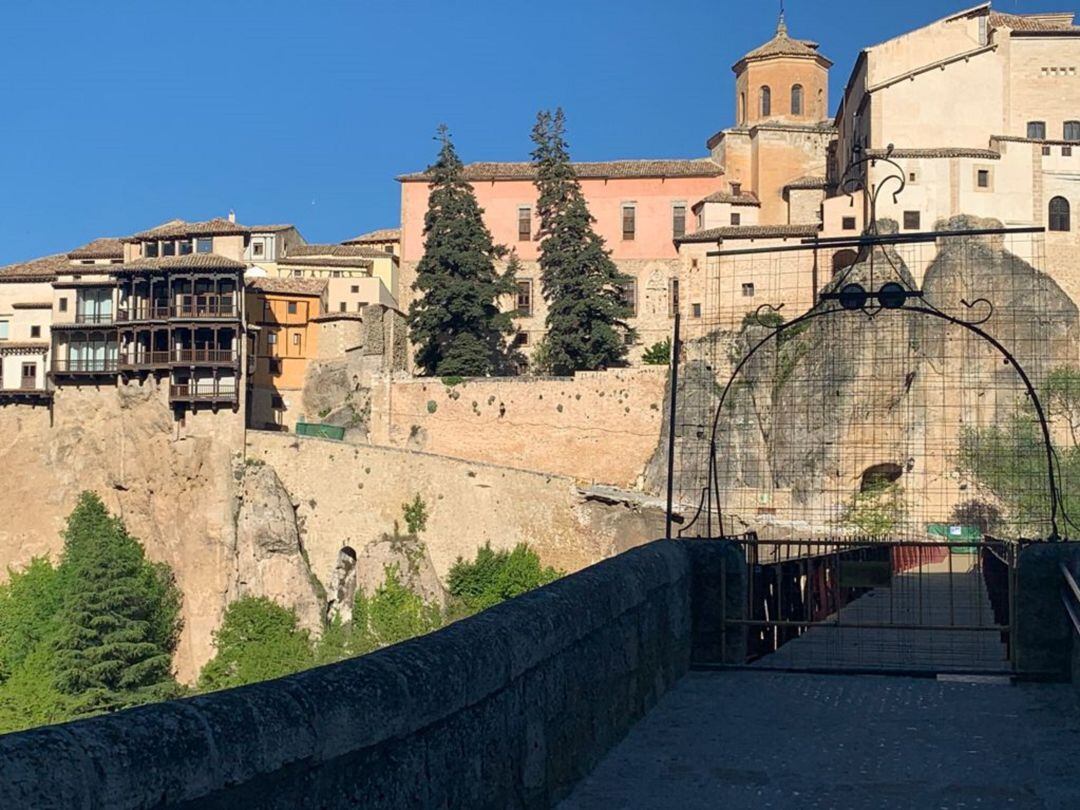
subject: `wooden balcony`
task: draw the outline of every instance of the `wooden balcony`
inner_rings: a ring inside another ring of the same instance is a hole
[[[239,310],[234,301],[231,297],[223,298],[195,296],[187,300],[182,300],[180,305],[171,307],[171,319],[186,320],[215,319],[234,319],[239,317]]]
[[[119,367],[123,370],[132,370],[166,368],[170,365],[171,359],[171,353],[168,351],[144,351],[132,357],[126,356],[122,356],[119,361]]]
[[[197,348],[195,349],[178,349],[173,351],[171,361],[172,365],[227,365],[234,366],[239,363],[239,353],[229,349],[213,349]]]
[[[153,304],[142,304],[127,308],[121,308],[116,311],[116,323],[131,323],[169,320],[171,308],[167,303],[155,303]]]
[[[73,323],[80,325],[111,325],[115,323],[113,312],[109,312],[76,312],[74,318]]]
[[[234,405],[238,402],[238,389],[235,383],[218,386],[199,386],[189,383],[170,385],[170,401],[176,403],[196,403],[200,402],[213,403],[222,403]]]
[[[34,380],[23,381],[18,388],[10,388],[4,387],[4,383],[0,379],[0,404],[9,403],[19,403],[35,405],[47,405],[53,400],[53,391],[48,388],[39,387]]]
[[[117,358],[78,358],[74,359],[54,358],[52,372],[53,376],[104,376],[115,375],[120,367]]]

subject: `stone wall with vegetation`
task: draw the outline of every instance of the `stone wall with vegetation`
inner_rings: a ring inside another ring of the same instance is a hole
[[[626,487],[636,486],[660,435],[667,366],[579,373],[573,378],[492,378],[457,380],[424,379],[392,380],[374,388],[371,403],[371,442],[379,445],[420,450],[465,459],[572,477],[586,481]]]
[[[535,549],[545,563],[563,571],[575,571],[625,550],[655,539],[663,534],[663,512],[597,499],[579,488],[573,479],[460,460],[414,451],[334,442],[252,430],[248,435],[247,464],[271,466],[290,494],[299,530],[299,538],[316,578],[330,584],[344,548],[357,554],[360,582],[382,575],[382,554],[392,546],[396,531],[405,534],[403,506],[419,497],[426,511],[426,529],[419,535],[423,545],[421,563],[432,565],[435,576],[443,582],[457,557],[470,558],[487,542],[495,549],[509,550],[523,542]]]
[[[431,634],[362,657],[274,681],[185,700],[148,706],[69,724],[0,737],[0,806],[48,808],[91,807],[363,807],[372,808],[437,807],[503,808],[548,807],[563,797],[689,667],[701,623],[696,615],[706,604],[694,592],[692,570],[708,556],[727,553],[726,544],[692,544],[660,541],[622,555]]]

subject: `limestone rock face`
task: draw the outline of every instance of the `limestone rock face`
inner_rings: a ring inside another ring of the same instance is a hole
[[[295,509],[288,494],[272,467],[258,464],[244,466],[241,472],[236,521],[236,573],[229,595],[230,601],[246,596],[263,596],[295,610],[301,626],[317,636],[322,632],[325,607],[325,598],[304,557],[297,525]]]
[[[313,361],[309,365],[302,396],[304,413],[307,419],[346,428],[350,439],[366,441],[370,433],[371,389],[373,375],[378,371],[376,359],[362,356],[348,357],[344,359]]]

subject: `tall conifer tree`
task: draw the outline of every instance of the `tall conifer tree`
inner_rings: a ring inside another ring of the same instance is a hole
[[[540,351],[541,362],[553,373],[563,375],[582,370],[597,370],[620,364],[625,358],[627,340],[635,335],[624,319],[631,315],[619,286],[631,280],[619,272],[604,245],[603,239],[592,229],[593,222],[578,180],[571,165],[565,135],[565,118],[561,108],[554,112],[540,111],[532,135],[535,148],[532,155],[537,175],[541,281],[548,308],[547,333]]]
[[[494,244],[471,186],[464,178],[463,166],[454,148],[446,127],[440,126],[439,135],[442,145],[436,162],[429,170],[432,176],[432,188],[425,220],[425,252],[417,267],[417,278],[411,289],[421,294],[409,307],[409,322],[412,342],[417,346],[416,361],[423,373],[430,375],[483,376],[505,372],[508,363],[506,337],[513,330],[511,314],[500,309],[500,299],[516,290],[512,279],[496,270],[495,262],[505,254],[505,248]]]
[[[97,495],[85,492],[68,519],[61,571],[63,603],[59,613],[56,665],[57,687],[76,698],[75,713],[82,714],[113,709],[174,695],[177,687],[171,673],[171,655],[178,641],[180,596],[168,567],[147,562],[141,544],[129,534],[121,521],[109,513]]]

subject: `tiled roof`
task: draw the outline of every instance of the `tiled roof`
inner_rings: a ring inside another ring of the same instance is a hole
[[[322,314],[311,319],[314,322],[324,322],[340,320],[353,320],[360,321],[364,320],[362,313],[356,312],[332,312]]]
[[[775,36],[769,41],[748,53],[735,64],[734,69],[738,72],[742,64],[747,61],[782,56],[809,57],[818,58],[831,63],[818,52],[818,43],[807,40],[800,40],[794,39],[789,36],[784,16],[781,15]]]
[[[250,288],[259,292],[275,294],[287,294],[321,296],[327,288],[327,281],[323,279],[295,278],[280,278],[265,277],[252,279],[249,283]]]
[[[824,176],[806,175],[790,182],[784,186],[785,190],[792,189],[822,189],[826,188],[828,184],[827,180]]]
[[[889,157],[901,159],[970,158],[997,160],[1002,156],[997,151],[962,147],[943,147],[941,148],[911,149],[894,149],[890,154],[888,150],[876,149],[865,150],[866,157],[881,158]]]
[[[123,247],[120,238],[99,238],[69,252],[67,256],[71,259],[110,259],[123,257]]]
[[[811,237],[817,235],[820,230],[818,225],[810,225],[758,225],[723,227],[710,229],[686,235],[675,240],[676,243],[716,242],[725,239],[752,239]]]
[[[54,280],[58,271],[64,271],[71,267],[66,254],[55,254],[52,255],[6,266],[0,268],[0,282],[12,283],[17,282],[50,281]]]
[[[345,241],[341,244],[345,245],[371,243],[378,243],[392,241],[399,241],[401,237],[401,228],[388,228],[371,231]]]
[[[354,268],[370,269],[373,263],[371,259],[358,257],[347,258],[333,257],[328,258],[312,257],[287,257],[279,260],[279,265],[284,266]]]
[[[279,261],[287,262],[296,257],[311,257],[315,256],[330,257],[351,257],[384,258],[393,256],[384,250],[365,247],[361,245],[349,244],[306,244],[292,247],[288,249],[288,256]]]
[[[11,305],[12,309],[52,309],[52,301],[30,301],[28,302],[13,302]]]
[[[224,218],[216,218],[207,221],[197,222],[190,222],[179,219],[174,219],[148,230],[137,233],[129,237],[124,237],[122,241],[129,242],[152,239],[161,239],[221,235],[248,234],[251,229]]]
[[[578,178],[620,178],[721,176],[724,170],[710,158],[691,159],[624,160],[600,162],[580,162],[571,164]],[[468,164],[464,167],[464,178],[469,181],[500,180],[533,180],[536,176],[536,168],[531,162],[479,162]],[[432,175],[427,171],[399,176],[398,180],[428,180]]]
[[[742,192],[737,195],[726,191],[718,191],[703,198],[691,207],[695,211],[706,203],[727,203],[732,205],[745,206],[752,206],[759,207],[761,203],[757,196],[752,192]]]
[[[253,233],[271,233],[289,230],[295,228],[294,224],[281,224],[259,225],[246,226],[246,230]]]
[[[153,270],[224,270],[233,271],[246,269],[246,264],[216,254],[194,253],[187,255],[138,259],[132,262],[107,268],[109,273],[118,274],[141,272]]]
[[[1016,31],[1058,31],[1079,30],[1073,23],[1075,16],[1073,12],[1067,12],[1021,15],[990,11],[990,22],[993,27],[1004,27]]]

